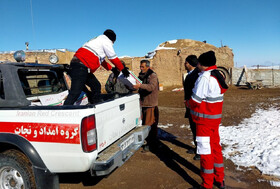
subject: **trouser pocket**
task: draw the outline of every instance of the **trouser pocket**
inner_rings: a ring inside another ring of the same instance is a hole
[[[197,154],[206,155],[211,154],[210,138],[209,136],[196,136],[197,148]]]

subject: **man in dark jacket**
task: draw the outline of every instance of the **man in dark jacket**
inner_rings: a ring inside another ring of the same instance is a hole
[[[139,79],[142,80],[142,84],[138,84],[134,85],[134,89],[139,89],[140,99],[142,110],[142,124],[145,125],[149,125],[151,126],[151,130],[148,137],[147,138],[147,144],[148,145],[144,146],[144,150],[153,150],[158,147],[158,143],[157,132],[159,116],[158,103],[158,98],[159,84],[157,75],[150,67],[150,62],[147,60],[141,60],[140,65],[141,72],[139,74]]]
[[[190,55],[186,58],[185,63],[185,69],[187,70],[188,74],[186,77],[184,81],[184,91],[185,95],[184,98],[185,102],[190,99],[192,94],[192,90],[198,77],[199,70],[197,67],[198,60],[196,56],[194,55]],[[190,110],[187,106],[186,109],[185,118],[188,118],[189,120],[190,127],[193,134],[193,139],[195,146],[195,150],[191,149],[190,148],[187,152],[191,154],[195,154],[194,158],[192,159],[197,160],[201,159],[200,158],[200,155],[196,153],[197,146],[196,137],[196,125],[193,121],[191,117]]]
[[[112,93],[123,94],[127,94],[133,92],[127,88],[124,83],[121,82],[118,78],[118,77],[120,73],[116,68],[112,68],[112,72],[109,76],[107,81],[105,85],[105,89],[108,94],[114,94]],[[121,60],[122,63],[125,68],[125,62]]]

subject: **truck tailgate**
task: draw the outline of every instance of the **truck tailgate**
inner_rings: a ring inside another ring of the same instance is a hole
[[[131,95],[119,98],[106,103],[96,105],[95,115],[96,121],[97,143],[97,148],[98,152],[100,152],[120,138],[141,123],[141,117],[139,101],[139,96],[140,95],[136,94]]]

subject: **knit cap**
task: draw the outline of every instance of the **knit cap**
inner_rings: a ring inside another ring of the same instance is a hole
[[[112,42],[115,42],[116,40],[116,35],[114,31],[110,29],[107,29],[106,32],[105,30],[103,34],[107,36]]]
[[[216,64],[216,60],[215,53],[214,51],[209,51],[207,52],[206,52],[200,55],[198,59],[198,61],[200,64],[200,65],[208,67],[212,66]]]

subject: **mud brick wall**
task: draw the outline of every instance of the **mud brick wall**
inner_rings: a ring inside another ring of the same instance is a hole
[[[5,53],[1,54],[0,52],[0,61],[15,61],[14,56],[13,58],[13,53]]]
[[[132,70],[137,76],[140,71],[140,67],[139,69],[141,59],[147,59],[151,62],[151,66],[153,70],[157,73],[160,83],[164,86],[182,86],[182,78],[184,73],[186,73],[185,69],[184,64],[186,57],[193,54],[197,56],[205,52],[212,50],[215,52],[217,60],[217,66],[223,67],[226,69],[231,69],[234,65],[233,58],[234,56],[232,50],[228,47],[222,47],[218,48],[210,44],[205,43],[188,39],[181,39],[176,41],[176,43],[164,42],[158,46],[162,48],[156,51],[155,55],[151,58],[140,57],[126,58],[122,59],[126,62],[131,62]]]
[[[158,50],[154,56],[151,61],[155,70],[159,76],[159,80],[164,86],[177,85],[182,85],[182,74],[186,73],[184,65],[185,60],[187,56],[191,55],[195,55],[198,57],[203,53],[211,50],[215,52],[217,60],[217,65],[225,68],[226,69],[232,68],[234,64],[233,63],[233,54],[230,48],[224,47],[218,48],[212,45],[205,43],[197,41],[185,39],[186,40],[177,40],[177,43],[172,43],[166,42],[160,45],[168,48],[176,48],[174,49],[168,49]]]
[[[74,52],[68,51],[62,51],[56,50],[48,51],[48,50],[45,52],[39,52],[33,51],[29,52],[25,52],[26,56],[26,58],[25,62],[31,63],[35,63],[37,59],[38,64],[39,63],[46,64],[50,64],[49,59],[50,55],[54,55],[53,54],[57,55],[59,59],[58,64],[69,64],[74,54]],[[9,54],[9,52],[5,53],[0,53],[0,61],[6,61],[15,62],[14,55],[13,57],[14,53],[12,50]]]
[[[217,66],[223,67],[226,69],[230,69],[234,66],[233,59],[234,56],[232,50],[228,47],[224,46],[219,48],[207,43],[192,40],[188,39],[181,39],[174,42],[168,41],[163,43],[159,45],[160,49],[155,51],[155,55],[152,57],[126,57],[121,59],[126,63],[127,67],[131,70],[137,75],[139,74],[140,70],[139,66],[142,59],[146,59],[150,60],[152,69],[157,73],[159,79],[159,83],[165,86],[182,86],[182,80],[183,76],[186,72],[185,69],[184,64],[186,57],[193,54],[197,56],[212,49],[216,54],[217,62]],[[56,50],[56,52],[26,52],[26,62],[35,62],[37,56],[38,63],[49,63],[49,56],[52,54],[56,54],[59,58],[59,63],[70,63],[70,61],[73,56],[74,52],[68,52],[70,51],[63,52]],[[95,73],[96,76],[104,87],[108,77],[111,72],[106,71],[104,68],[100,67]],[[14,62],[13,53],[7,54],[0,53],[0,61],[10,60]]]
[[[205,52],[212,50],[215,52],[217,60],[217,66],[223,67],[226,69],[232,69],[234,65],[233,58],[234,56],[232,50],[228,47],[222,47],[218,48],[210,44],[205,43],[197,41],[186,39],[181,39],[174,43],[165,42],[159,45],[161,49],[156,51],[155,55],[151,58],[143,57],[126,57],[122,59],[134,73],[138,76],[140,69],[140,61],[143,59],[148,59],[151,63],[151,67],[157,74],[159,79],[159,83],[166,87],[171,86],[182,86],[182,80],[183,76],[186,72],[185,69],[184,64],[186,57],[193,54],[197,56]],[[106,71],[104,68],[100,67],[95,74],[99,80],[103,88],[108,77],[111,72]]]

